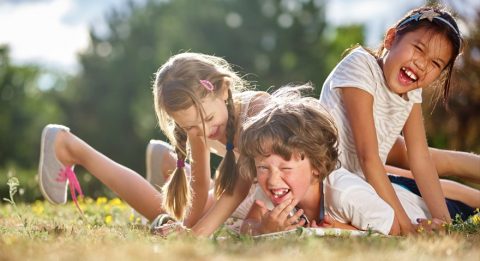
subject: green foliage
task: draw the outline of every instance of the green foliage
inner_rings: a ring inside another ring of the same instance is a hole
[[[320,1],[295,2],[292,6],[283,2],[267,0],[255,1],[232,1],[216,0],[198,1],[177,0],[173,1],[147,1],[145,5],[136,5],[132,3],[125,12],[113,11],[108,16],[109,33],[104,36],[91,31],[91,41],[89,49],[80,56],[82,71],[66,91],[65,109],[67,116],[66,124],[91,145],[115,160],[144,174],[144,150],[149,138],[165,139],[157,127],[152,101],[151,84],[158,67],[174,54],[185,51],[201,52],[224,57],[256,84],[259,90],[294,82],[313,82],[317,87],[316,96],[329,71],[339,61],[341,52],[353,42],[361,42],[363,38],[362,28],[358,26],[346,27],[333,37],[325,38],[324,4]]]
[[[16,66],[11,64],[9,56],[9,49],[5,46],[0,46],[0,153],[0,167],[12,163],[25,167],[34,167],[38,156],[39,140],[41,130],[45,123],[58,121],[62,116],[56,97],[57,94],[55,90],[41,91],[39,87],[39,79],[46,73],[34,66]]]

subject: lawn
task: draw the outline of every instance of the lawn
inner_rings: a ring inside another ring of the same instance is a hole
[[[62,206],[54,206],[41,200],[30,204],[17,204],[4,200],[0,207],[0,260],[133,260],[146,259],[169,260],[228,260],[251,259],[260,260],[295,259],[318,260],[327,259],[384,260],[388,259],[411,260],[480,260],[480,217],[453,226],[448,233],[430,234],[423,233],[419,236],[399,237],[370,236],[366,237],[321,237],[292,235],[284,238],[258,240],[250,237],[237,237],[222,228],[215,234],[215,238],[197,238],[187,235],[173,235],[165,239],[151,234],[139,218],[134,215],[130,207],[117,198],[109,199],[101,197],[96,199],[87,198],[80,201],[80,206],[85,214],[81,214],[72,202]]]

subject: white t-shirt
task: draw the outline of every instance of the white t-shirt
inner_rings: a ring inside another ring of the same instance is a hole
[[[339,159],[343,167],[356,174],[364,177],[363,173],[361,169],[355,147],[352,130],[347,118],[339,88],[346,87],[353,87],[358,88],[368,93],[373,96],[373,117],[377,136],[379,155],[384,164],[389,152],[398,136],[399,136],[410,113],[414,103],[421,103],[422,99],[421,95],[422,91],[421,88],[408,92],[405,99],[390,91],[385,82],[383,72],[375,57],[362,48],[356,48],[339,63],[330,74],[324,83],[320,97],[320,102],[333,117],[339,132],[339,145],[340,155]]]
[[[388,234],[392,226],[394,218],[394,210],[379,196],[371,185],[358,176],[352,174],[345,169],[341,168],[329,174],[324,182],[324,188],[326,212],[333,218],[338,221],[346,224],[350,224],[361,230],[366,230],[370,229],[383,234]],[[412,223],[417,223],[416,218],[431,218],[431,214],[422,198],[402,187],[392,183],[395,192]]]

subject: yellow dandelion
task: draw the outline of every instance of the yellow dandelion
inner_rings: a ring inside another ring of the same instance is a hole
[[[472,222],[475,226],[476,225],[480,224],[480,216],[477,214],[473,216],[472,218]]]
[[[114,206],[120,206],[124,203],[118,198],[114,198],[110,200],[109,203],[110,204]]]
[[[106,201],[108,201],[106,197],[98,197],[96,201],[96,205],[99,206],[104,204],[108,202]]]
[[[419,233],[422,233],[424,230],[425,229],[421,226],[420,225],[417,229],[418,234]]]
[[[135,218],[135,216],[132,212],[129,217],[129,220],[132,224]]]
[[[41,215],[44,211],[44,208],[42,204],[34,204],[32,207],[32,211],[37,215]]]
[[[113,219],[111,215],[107,215],[105,218],[105,222],[107,225],[111,224]]]

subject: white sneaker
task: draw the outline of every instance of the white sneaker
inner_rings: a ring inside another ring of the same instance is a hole
[[[39,183],[41,192],[48,201],[55,204],[65,204],[67,200],[67,188],[68,182],[65,180],[60,181],[59,176],[66,168],[60,162],[57,158],[55,152],[55,141],[57,134],[61,131],[69,131],[69,128],[61,125],[50,124],[43,128],[41,139],[41,146],[39,166]]]
[[[146,178],[157,190],[161,192],[161,189],[165,182],[164,173],[162,173],[162,168],[163,162],[162,162],[165,156],[165,153],[170,153],[174,151],[171,145],[163,141],[159,140],[150,140],[146,150]]]

